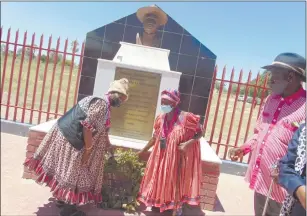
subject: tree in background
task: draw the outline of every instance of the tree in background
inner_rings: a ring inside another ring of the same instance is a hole
[[[76,40],[75,40],[71,42],[71,52],[74,54],[78,52],[79,50],[79,42]],[[76,47],[74,51],[74,45],[76,42]]]

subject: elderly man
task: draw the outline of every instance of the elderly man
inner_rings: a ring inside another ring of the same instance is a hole
[[[297,128],[296,122],[302,122],[306,117],[306,92],[302,87],[301,83],[306,79],[306,60],[298,54],[292,53],[282,53],[276,57],[273,63],[263,68],[271,72],[270,85],[273,94],[268,96],[264,105],[261,109],[261,113],[255,127],[253,137],[239,148],[230,149],[229,154],[231,160],[235,161],[247,154],[251,152],[252,154],[246,175],[246,179],[251,189],[255,191],[254,196],[254,210],[256,216],[262,215],[271,180],[271,165],[276,163],[277,158],[281,158],[286,154],[288,144]],[[285,198],[286,192],[283,188],[274,183],[266,214],[267,216],[279,215],[281,204]]]
[[[161,26],[166,24],[168,19],[166,13],[161,10],[160,8],[155,5],[152,5],[152,6],[140,8],[137,12],[137,16],[139,20],[143,23],[144,27],[144,32],[141,34],[137,33],[136,38],[136,44],[138,44],[146,46],[157,47],[159,48],[161,45],[161,39],[156,35],[157,29]]]
[[[287,190],[288,194],[285,200],[284,200],[280,215],[283,216],[301,216],[306,215],[306,152],[306,123],[302,123],[299,129],[295,133],[288,146],[288,151],[286,155],[282,159],[279,163],[279,176],[278,181],[281,186]]]

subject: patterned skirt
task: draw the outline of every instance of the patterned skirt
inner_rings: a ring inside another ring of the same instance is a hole
[[[54,198],[55,198],[69,204],[83,205],[89,203],[94,203],[96,204],[102,202],[101,190],[103,182],[104,157],[105,151],[105,147],[108,142],[108,135],[106,131],[98,134],[93,140],[93,148],[89,159],[87,165],[82,165],[81,161],[83,153],[83,150],[80,151],[75,149],[65,138],[60,131],[56,124],[45,137],[33,157],[25,161],[24,165],[30,170],[35,172],[38,178],[37,178],[36,182],[40,184],[45,184],[50,187]]]

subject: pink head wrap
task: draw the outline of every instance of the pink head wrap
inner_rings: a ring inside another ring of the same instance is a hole
[[[166,90],[162,91],[161,95],[161,99],[164,99],[169,101],[175,105],[176,107],[180,102],[180,95],[179,91],[174,89],[175,90]]]

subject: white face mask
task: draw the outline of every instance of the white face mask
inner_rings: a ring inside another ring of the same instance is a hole
[[[161,105],[161,108],[162,112],[166,114],[167,113],[171,112],[173,108],[169,105]]]

